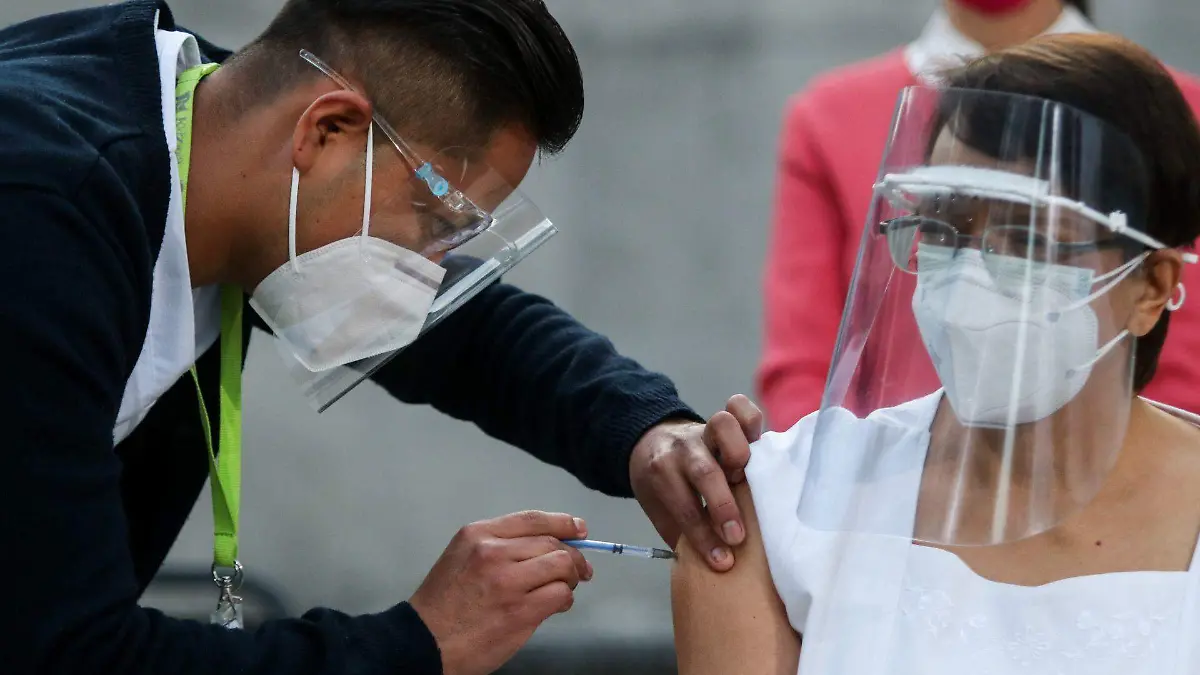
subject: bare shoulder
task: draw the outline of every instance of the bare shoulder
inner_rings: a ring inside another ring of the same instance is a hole
[[[681,540],[677,548],[679,556],[672,574],[672,598],[677,656],[681,675],[794,675],[799,655],[799,638],[790,627],[783,604],[772,582],[762,538],[749,487],[745,483],[735,486],[734,493],[746,525],[746,541],[734,551],[735,565],[729,572],[715,573],[687,541]]]

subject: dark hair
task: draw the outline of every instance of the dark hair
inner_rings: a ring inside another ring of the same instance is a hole
[[[1064,4],[1073,6],[1083,14],[1089,18],[1091,18],[1091,0],[1064,0]]]
[[[502,125],[519,124],[535,137],[543,153],[553,154],[562,150],[578,130],[584,109],[584,92],[579,62],[571,43],[542,0],[288,0],[263,34],[232,58],[255,74],[250,104],[266,101],[305,80],[324,76],[299,57],[299,51],[306,48],[346,76],[362,85],[381,114],[403,134],[429,142],[457,145],[481,143]]]
[[[1106,146],[1098,159],[1103,164],[1099,190],[1126,190],[1131,194],[1102,196],[1113,201],[1142,201],[1146,206],[1144,214],[1130,214],[1130,224],[1171,247],[1190,247],[1200,234],[1200,128],[1184,96],[1165,67],[1146,50],[1123,38],[1105,34],[1069,34],[1046,36],[989,55],[944,73],[944,84],[948,87],[1023,95],[1058,102],[1088,114],[1126,134],[1136,155]],[[1169,312],[1165,312],[1154,328],[1137,342],[1133,387],[1139,393],[1152,380],[1169,325]],[[988,125],[971,119],[966,124],[970,135]],[[1120,162],[1133,162],[1140,166],[1134,171]],[[1143,183],[1128,178],[1135,175],[1148,177]]]

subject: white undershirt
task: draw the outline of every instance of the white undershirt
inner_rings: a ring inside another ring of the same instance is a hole
[[[217,340],[220,330],[220,297],[216,285],[193,290],[188,265],[181,188],[176,156],[177,137],[176,131],[175,89],[178,74],[202,62],[195,37],[185,33],[157,30],[155,37],[159,60],[163,107],[163,122],[170,154],[170,166],[162,168],[171,172],[171,193],[163,240],[154,270],[149,325],[141,353],[126,386],[114,431],[114,445],[125,439],[144,419],[158,399],[170,389]]]

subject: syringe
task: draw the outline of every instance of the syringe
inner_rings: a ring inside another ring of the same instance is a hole
[[[676,557],[674,552],[669,550],[626,545],[617,543],[589,540],[564,540],[563,543],[581,550],[590,550],[651,559],[672,559]]]

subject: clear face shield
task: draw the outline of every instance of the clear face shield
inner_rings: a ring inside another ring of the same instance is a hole
[[[376,114],[368,142],[366,196],[362,230],[357,235],[311,252],[296,252],[294,225],[291,229],[290,260],[257,288],[250,302],[275,333],[278,350],[308,400],[319,411],[323,411],[556,234],[557,229],[528,198],[466,148],[452,148],[424,159],[383,119]],[[401,185],[385,185],[372,180],[374,133],[382,133],[410,170]],[[347,89],[353,85],[309,52],[302,52],[301,57]],[[293,223],[296,197],[293,193]]]
[[[1122,448],[1131,408],[1135,339],[1126,329],[1134,310],[1141,262],[1161,244],[1140,231],[1147,211],[1147,176],[1141,155],[1125,135],[1090,115],[1046,100],[981,91],[911,88],[902,95],[881,169],[811,447],[800,504],[799,521],[835,551],[826,578],[813,581],[822,600],[814,606],[805,636],[805,672],[885,673],[894,671],[905,620],[920,613],[905,605],[923,555],[954,555],[931,548],[999,545],[1043,534],[1084,509],[1099,491]],[[878,633],[879,653],[854,655],[838,649],[837,636]]]

